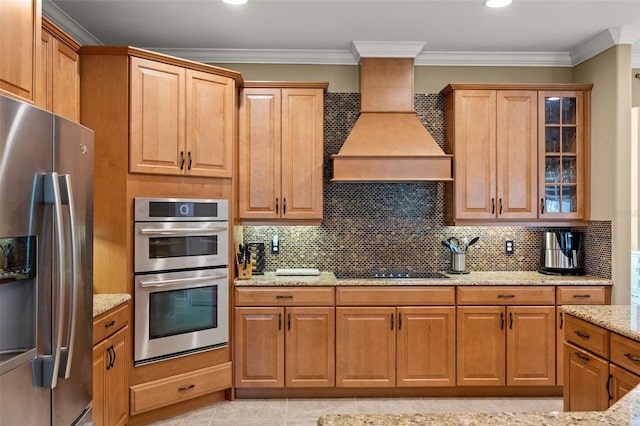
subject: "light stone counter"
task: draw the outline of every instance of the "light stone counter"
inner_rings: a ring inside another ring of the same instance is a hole
[[[131,295],[127,294],[94,294],[93,299],[93,319],[99,315],[131,299]]]
[[[466,414],[409,414],[401,415],[367,414],[345,415],[334,414],[321,416],[318,421],[318,426],[402,426],[435,425],[449,426],[454,425],[499,425],[534,425],[538,426],[551,425],[614,425],[618,426],[631,425],[640,425],[640,384],[605,412],[559,412],[537,413],[514,413],[510,412]],[[638,319],[640,308],[626,305],[566,305],[561,308],[567,313],[636,340],[640,341],[640,323]]]
[[[319,276],[276,276],[275,272],[267,272],[263,275],[253,275],[251,279],[245,280],[235,280],[235,286],[368,286],[375,285],[384,286],[465,285],[589,285],[612,285],[612,280],[591,276],[563,276],[545,275],[535,271],[480,271],[462,275],[446,274],[451,278],[437,279],[336,279],[333,273],[322,271]]]

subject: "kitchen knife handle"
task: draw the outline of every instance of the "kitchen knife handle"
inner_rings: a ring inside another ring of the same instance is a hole
[[[495,212],[495,198],[492,198],[491,201],[491,214],[494,214]]]
[[[185,160],[184,151],[181,151],[180,154],[181,159],[180,164],[180,170],[183,170],[184,168]]]
[[[188,154],[188,170],[191,170],[192,162],[192,158],[191,151],[189,151]]]
[[[283,215],[286,215],[286,198],[283,198]]]
[[[499,214],[502,215],[503,207],[502,198],[499,198]]]
[[[276,197],[275,202],[275,213],[278,214],[279,212],[279,201],[278,197]]]
[[[544,198],[541,198],[541,213],[544,214]]]

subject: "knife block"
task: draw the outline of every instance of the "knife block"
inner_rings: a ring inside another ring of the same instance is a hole
[[[236,262],[237,266],[237,279],[242,280],[250,279],[252,276],[252,266],[251,262],[247,262],[245,268],[245,263],[243,262]]]
[[[263,275],[265,267],[265,244],[261,242],[249,242],[247,243],[250,248],[251,253],[252,273],[254,275]]]

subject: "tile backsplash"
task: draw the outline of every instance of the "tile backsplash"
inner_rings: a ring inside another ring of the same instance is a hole
[[[510,226],[446,226],[444,219],[444,184],[435,182],[405,183],[329,183],[332,172],[330,156],[338,152],[357,118],[359,109],[359,93],[327,93],[325,97],[324,154],[324,218],[321,226],[243,226],[243,240],[264,242],[267,248],[273,236],[278,235],[280,242],[280,254],[272,254],[266,249],[266,270],[294,267],[311,267],[326,270],[357,272],[388,269],[416,271],[449,269],[449,250],[440,242],[450,236],[455,236],[459,239],[479,237],[478,242],[468,250],[466,263],[469,270],[537,270],[542,233],[553,228]],[[611,278],[611,221],[592,221],[588,227],[573,229],[585,232],[585,262],[588,275]],[[416,94],[415,99],[416,113],[439,145],[444,147],[444,98],[438,94]],[[506,239],[514,240],[515,252],[509,256],[504,253],[504,243]]]

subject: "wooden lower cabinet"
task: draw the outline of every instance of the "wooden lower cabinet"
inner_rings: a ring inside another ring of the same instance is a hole
[[[337,307],[336,312],[336,386],[341,387],[388,387],[455,386],[455,307]]]
[[[608,384],[609,376],[609,364],[607,360],[569,343],[564,343],[564,350],[564,411],[587,411],[596,410],[601,411],[606,410],[609,406]]]
[[[334,307],[236,307],[235,312],[235,340],[236,352],[235,385],[239,388],[285,387],[332,387],[335,383],[335,360],[334,356],[335,328]]]
[[[458,375],[457,384],[461,386],[546,386],[555,384],[555,308],[551,306],[465,306],[458,307],[457,320],[458,327],[457,348],[457,363]]]
[[[640,375],[635,374],[613,364],[610,364],[609,368],[610,378],[610,390],[611,394],[610,405],[612,405],[638,385],[640,384]]]
[[[128,347],[129,335],[129,329],[127,323],[129,305],[125,304],[106,313],[94,320],[93,374],[93,399],[92,406],[94,423],[99,426],[123,425],[127,423],[129,414],[128,383],[128,361],[131,355]]]

